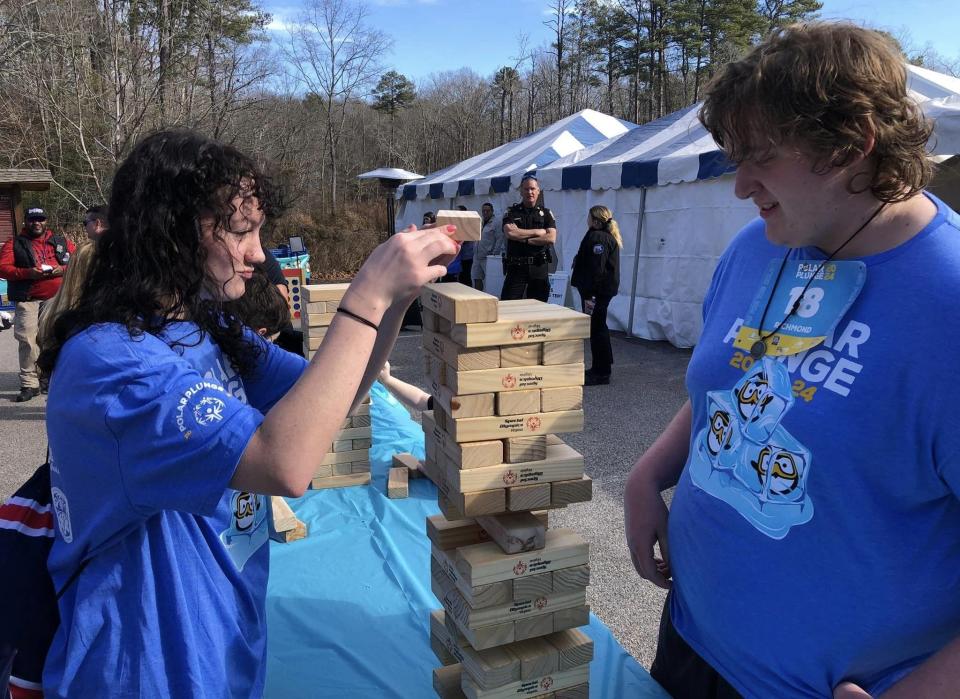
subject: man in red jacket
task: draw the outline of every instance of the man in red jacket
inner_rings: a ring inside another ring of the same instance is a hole
[[[62,283],[62,277],[75,246],[62,235],[46,228],[46,214],[42,208],[28,208],[26,225],[19,235],[8,241],[0,249],[0,277],[7,279],[9,298],[15,302],[14,325],[15,336],[19,342],[20,392],[14,402],[25,402],[39,395],[41,390],[36,364],[39,351],[37,338],[40,312],[45,302],[56,294]]]

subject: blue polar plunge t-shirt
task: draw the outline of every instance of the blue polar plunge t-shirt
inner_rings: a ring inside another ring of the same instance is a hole
[[[229,489],[229,483],[249,440],[273,404],[283,396],[305,369],[305,361],[249,334],[264,349],[255,372],[241,379],[208,336],[201,337],[196,326],[186,322],[170,325],[162,339],[147,334],[133,340],[119,324],[103,324],[86,329],[64,344],[51,380],[47,417],[56,536],[48,564],[58,590],[86,558],[90,561],[60,601],[61,623],[45,663],[43,687],[45,697],[260,697],[264,685],[266,641],[265,600],[268,569],[268,497]],[[187,346],[171,348],[166,341],[173,338]]]
[[[671,505],[669,536],[674,585],[670,609],[678,632],[746,698],[828,697],[842,680],[854,681],[876,696],[960,634],[960,418],[955,404],[960,327],[955,310],[960,293],[960,217],[934,197],[937,216],[915,237],[891,250],[864,258],[867,279],[859,296],[823,344],[796,356],[758,361],[731,345],[771,260],[781,261],[785,251],[768,243],[760,219],[748,225],[724,253],[704,302],[704,329],[688,368],[687,386],[692,408],[690,452]],[[812,248],[791,251],[791,258],[824,260],[823,252]],[[804,285],[785,274],[781,284]]]

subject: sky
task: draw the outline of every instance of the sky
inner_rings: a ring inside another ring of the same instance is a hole
[[[542,46],[550,42],[550,30],[544,23],[551,3],[547,0],[367,0],[370,26],[389,34],[394,40],[393,51],[382,59],[384,66],[398,71],[418,84],[433,73],[469,67],[482,76],[492,75],[500,66],[516,64],[520,53],[519,43],[521,35],[526,35],[528,49]],[[909,3],[902,0],[823,0],[822,19],[847,19],[892,32],[910,48],[918,50],[928,45],[948,59],[960,59],[960,22],[956,18],[956,0],[915,0]],[[285,35],[284,24],[294,20],[303,4],[297,0],[258,0],[258,4],[274,16],[272,28],[280,37]]]

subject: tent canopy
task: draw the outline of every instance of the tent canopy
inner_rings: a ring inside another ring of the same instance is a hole
[[[719,176],[736,169],[724,156],[697,117],[703,103],[699,103],[557,160],[537,172],[542,188],[547,191],[590,189],[596,190],[660,186],[673,183],[697,181]],[[935,131],[930,143],[931,152],[938,155],[960,154],[960,79],[908,64],[908,90],[935,124]]]
[[[541,167],[585,147],[624,133],[637,126],[633,123],[618,119],[587,108],[537,131],[434,173],[415,183],[402,187],[402,197],[409,201],[420,199],[436,199],[506,192],[517,187],[523,174]]]

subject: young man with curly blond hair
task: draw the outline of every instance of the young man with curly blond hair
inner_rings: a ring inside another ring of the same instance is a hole
[[[960,294],[960,216],[924,190],[932,175],[925,149],[932,129],[906,91],[906,64],[884,35],[844,23],[815,23],[782,28],[742,59],[723,68],[708,91],[700,118],[737,168],[735,194],[756,204],[759,216],[739,233],[720,260],[704,302],[704,328],[686,375],[690,399],[629,475],[625,496],[626,534],[635,566],[643,577],[669,590],[652,673],[676,697],[954,697],[960,684],[960,497],[960,418],[951,393],[960,339],[954,301]],[[660,491],[676,485],[669,515]]]

